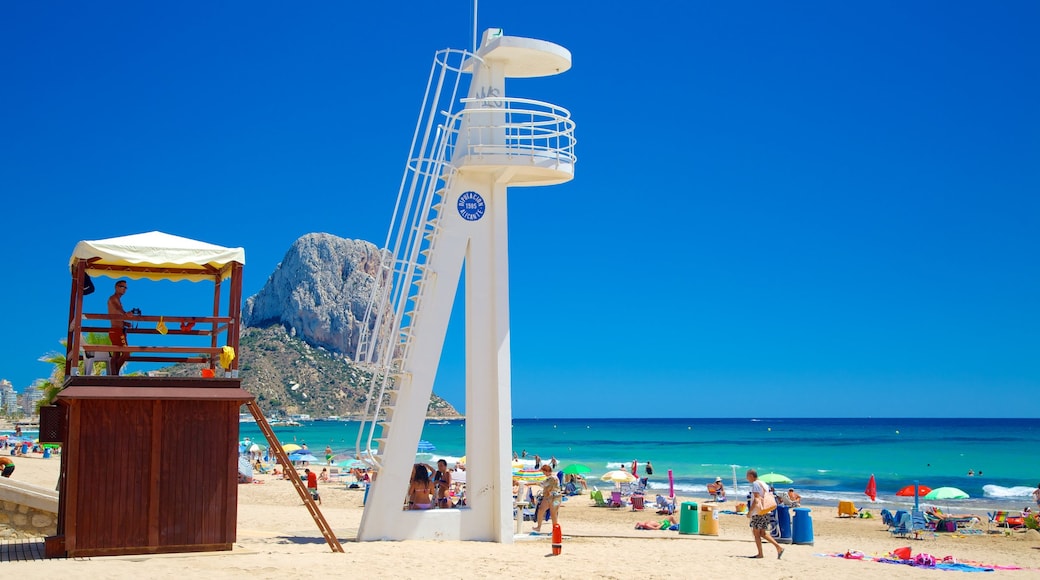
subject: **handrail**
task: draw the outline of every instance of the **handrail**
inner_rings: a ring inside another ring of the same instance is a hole
[[[387,236],[383,255],[365,314],[355,361],[374,365],[356,444],[357,455],[378,469],[378,456],[373,449],[376,429],[389,393],[407,378],[402,372],[412,348],[411,329],[416,323],[428,278],[434,270],[430,257],[438,239],[441,214],[438,200],[451,185],[458,164],[477,163],[484,157],[491,163],[532,163],[541,166],[576,164],[574,123],[568,110],[546,102],[517,97],[458,98],[461,75],[468,58],[478,58],[468,52],[449,49],[436,53]],[[488,144],[480,137],[489,132],[502,136],[500,142]],[[453,82],[446,82],[447,73],[457,73]],[[459,66],[453,66],[453,56],[463,59]],[[450,107],[447,111],[439,108],[444,99]],[[366,421],[372,421],[366,432]]]
[[[464,63],[481,61],[469,52],[455,49],[445,49],[435,54],[395,206],[388,230],[384,252],[362,323],[362,333],[355,356],[356,361],[376,365],[378,370],[372,373],[356,442],[357,456],[375,467],[379,466],[373,447],[376,428],[388,390],[393,386],[394,362],[401,350],[408,351],[409,335],[400,331],[408,301],[417,301],[410,292],[416,282],[424,279],[422,250],[431,244],[437,233],[434,198],[443,186],[442,181],[451,175],[444,162],[446,152],[444,122],[447,115],[439,107],[443,99],[450,104],[457,101]],[[366,437],[365,421],[371,421]]]

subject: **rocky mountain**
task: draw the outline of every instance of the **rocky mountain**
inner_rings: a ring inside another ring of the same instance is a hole
[[[374,244],[360,240],[350,240],[323,233],[313,233],[300,237],[292,246],[260,292],[246,300],[243,309],[244,326],[261,328],[274,324],[281,325],[313,346],[319,346],[353,358],[357,348],[361,327],[380,265],[381,252]]]
[[[243,387],[255,395],[264,412],[282,414],[307,413],[314,417],[359,415],[364,409],[370,371],[352,363],[358,344],[361,327],[379,267],[382,252],[370,242],[346,239],[323,233],[306,234],[294,242],[261,291],[246,300],[243,309],[243,330],[240,343],[240,375]],[[427,414],[438,417],[454,417],[459,415],[452,405],[434,394]],[[198,375],[198,366],[180,365],[168,370],[175,376]],[[389,340],[385,333],[379,340]]]

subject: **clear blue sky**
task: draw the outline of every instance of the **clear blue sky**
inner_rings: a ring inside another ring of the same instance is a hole
[[[570,108],[578,125],[576,179],[567,185],[512,190],[509,211],[514,415],[519,417],[660,416],[1038,416],[1040,384],[1040,86],[1038,71],[1040,4],[1033,2],[685,2],[484,2],[479,5],[479,27],[557,42],[573,53],[573,69],[560,76],[509,82],[506,92]],[[471,48],[472,3],[448,2],[281,3],[4,2],[0,7],[0,186],[6,275],[0,294],[7,311],[0,374],[22,390],[50,370],[36,359],[59,346],[68,316],[68,260],[77,242],[156,230],[247,250],[245,295],[257,293],[295,239],[312,231],[383,244],[433,55],[440,48]],[[435,391],[463,405],[461,314],[457,307]],[[154,314],[178,308],[166,289],[138,281],[123,302]],[[111,290],[111,279],[99,279],[98,310]]]

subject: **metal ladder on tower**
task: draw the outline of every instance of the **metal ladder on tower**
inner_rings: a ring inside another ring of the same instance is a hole
[[[436,54],[412,142],[393,217],[389,228],[379,275],[375,281],[364,319],[355,360],[374,367],[356,444],[358,458],[379,469],[379,452],[372,445],[386,442],[401,387],[411,379],[405,368],[413,341],[413,330],[419,322],[425,289],[436,282],[436,269],[431,260],[440,230],[439,224],[444,206],[444,196],[456,174],[449,161],[458,130],[459,117],[441,109],[441,103],[447,101],[449,111],[459,98],[463,62],[474,57],[469,52],[446,48]],[[381,435],[376,435],[376,427],[382,427]],[[382,336],[388,337],[380,344]]]
[[[282,464],[285,474],[293,484],[329,546],[333,552],[343,553],[344,549],[329,525],[286,454],[282,448],[273,430],[255,400],[247,401],[247,406],[268,443],[269,450],[273,451],[278,462]]]

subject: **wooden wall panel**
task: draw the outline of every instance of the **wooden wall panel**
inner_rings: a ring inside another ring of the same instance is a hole
[[[77,462],[79,477],[77,524],[77,547],[83,549],[112,546],[143,546],[148,544],[148,517],[147,508],[150,497],[152,432],[151,406],[138,401],[118,400],[91,400],[82,402],[80,445],[81,452]]]

